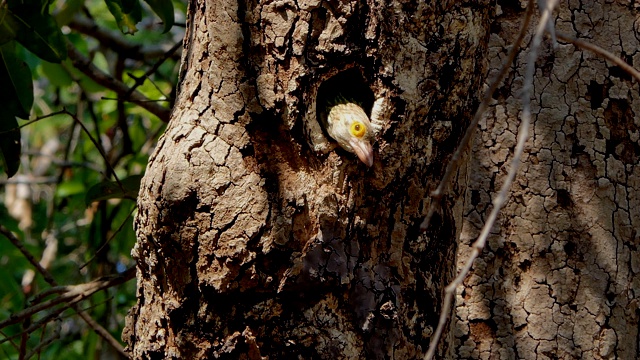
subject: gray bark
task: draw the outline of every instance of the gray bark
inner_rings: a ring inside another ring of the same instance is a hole
[[[512,188],[512,197],[503,210],[486,249],[458,294],[455,321],[451,330],[455,335],[455,359],[639,359],[638,298],[640,291],[640,231],[640,144],[637,137],[640,133],[638,84],[616,66],[591,53],[562,43],[555,51],[548,43],[538,61],[532,106],[535,114],[532,134],[520,173]],[[458,261],[466,259],[470,249],[467,245],[476,237],[489,209],[490,199],[502,183],[517,129],[520,106],[518,91],[522,86],[524,53],[496,97],[497,101],[481,126],[467,170],[469,175]],[[557,31],[594,43],[636,66],[640,63],[637,11],[626,2],[561,2],[555,17]],[[524,11],[519,4],[504,4],[489,45],[490,69],[497,69],[518,29]]]

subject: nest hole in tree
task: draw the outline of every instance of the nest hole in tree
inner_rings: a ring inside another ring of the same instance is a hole
[[[319,86],[316,99],[316,116],[318,123],[323,124],[323,129],[326,135],[326,126],[328,113],[331,106],[346,101],[355,103],[362,107],[370,118],[371,112],[374,101],[374,93],[368,85],[364,77],[359,69],[354,67],[342,71],[331,77],[326,80]]]

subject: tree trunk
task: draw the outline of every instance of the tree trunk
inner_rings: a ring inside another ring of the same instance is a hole
[[[638,300],[640,293],[640,165],[640,133],[638,84],[618,67],[589,52],[561,43],[555,50],[548,41],[537,63],[532,109],[535,114],[532,134],[508,203],[503,209],[483,255],[476,263],[463,288],[458,291],[455,321],[451,330],[455,333],[454,358],[466,359],[639,359]],[[464,262],[470,250],[469,244],[476,237],[489,209],[490,199],[502,184],[508,163],[508,150],[514,146],[521,107],[518,92],[522,86],[525,56],[520,56],[514,71],[495,95],[497,102],[480,127],[482,131],[475,140],[472,161],[467,162],[469,178],[458,258]],[[593,1],[561,3],[556,13],[556,31],[594,43],[633,65],[640,65],[638,16],[626,2]],[[490,71],[499,67],[522,21],[524,10],[517,2],[508,6],[503,4],[489,45]]]
[[[334,359],[417,359],[425,353],[438,317],[443,289],[455,272],[456,239],[460,236],[465,177],[462,173],[451,196],[443,200],[443,210],[426,235],[418,230],[429,203],[428,192],[436,187],[446,164],[470,118],[487,68],[486,50],[492,1],[445,2],[399,1],[378,2],[301,0],[253,1],[212,0],[190,2],[180,91],[169,125],[149,163],[139,194],[136,222],[138,241],[132,253],[138,264],[138,303],[130,312],[123,337],[133,358],[201,359],[205,358]],[[319,125],[323,114],[316,100],[358,82],[367,88],[384,125],[377,135],[373,168],[366,167],[354,155],[334,146]],[[440,349],[442,357],[453,353],[448,337]],[[330,79],[333,85],[319,95],[320,87]]]

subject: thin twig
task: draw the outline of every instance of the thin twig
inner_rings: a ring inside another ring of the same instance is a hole
[[[1,335],[6,339],[8,339],[12,346],[17,350],[19,350],[19,346],[13,340],[12,342],[12,338],[11,338],[1,330],[0,331],[0,335]],[[22,334],[17,334],[20,335]]]
[[[129,357],[120,343],[103,327],[94,320],[76,304],[73,304],[72,307],[78,314],[91,328],[114,348],[114,349],[127,359]],[[35,259],[32,254],[28,252],[14,234],[0,224],[0,233],[6,237],[16,246],[38,271],[51,286],[58,286],[58,284],[48,271],[41,266]],[[112,279],[108,286],[99,287],[94,292],[124,283],[135,276],[135,268],[132,267],[119,276]],[[16,318],[13,313],[10,318],[0,323],[0,329],[21,320],[14,321]],[[104,281],[105,277],[95,281]]]
[[[640,82],[640,72],[621,59],[610,52],[598,46],[569,36],[561,33],[557,33],[557,37],[561,40],[572,44],[577,47],[590,51],[610,61],[616,65],[620,67],[639,82]]]
[[[143,84],[145,79],[149,78],[152,74],[156,72],[160,66],[178,50],[182,45],[182,41],[177,43],[170,49],[156,62],[154,64],[144,75],[140,77],[135,77],[132,73],[127,74],[132,78],[135,79],[135,83],[128,92],[125,97],[126,98],[138,87]],[[153,82],[154,87],[161,93],[162,93],[161,89]]]
[[[507,176],[504,181],[497,196],[493,199],[493,207],[487,220],[484,225],[478,238],[473,244],[471,254],[455,279],[446,287],[444,303],[441,311],[437,329],[431,340],[428,352],[425,356],[425,360],[431,360],[435,354],[436,347],[448,318],[456,288],[461,285],[468,274],[475,260],[483,250],[488,236],[503,205],[507,201],[511,185],[520,166],[522,156],[526,142],[529,136],[529,129],[531,120],[530,99],[535,69],[535,61],[538,56],[538,50],[541,44],[543,35],[550,16],[557,3],[557,0],[547,0],[545,9],[541,9],[541,15],[535,31],[528,55],[523,86],[521,93],[521,100],[523,104],[522,118],[518,134],[518,138]]]
[[[131,279],[135,276],[135,267],[130,268],[121,275],[101,278],[88,283],[65,286],[63,287],[65,291],[61,292],[60,296],[54,298],[29,307],[19,312],[10,315],[8,319],[0,322],[0,329],[18,322],[36,313],[50,308],[62,303],[67,303],[66,307],[85,299],[97,292],[111,287],[119,285]],[[56,292],[60,291],[59,287],[56,287]],[[37,296],[39,301],[43,296]],[[47,295],[50,295],[47,290]]]
[[[125,97],[130,89],[124,83],[103,72],[92,64],[90,60],[80,53],[72,44],[68,43],[67,48],[69,57],[76,68],[100,85],[117,93],[121,98],[121,100],[129,101],[147,110],[158,117],[161,121],[168,122],[170,113],[170,109],[161,106],[154,102],[150,102],[149,99],[137,91],[132,92],[128,97]]]
[[[99,324],[90,316],[84,311],[78,311],[78,314],[92,329],[108,343],[122,356],[126,359],[130,358],[129,353],[125,352],[124,348],[104,327]],[[74,308],[78,307],[76,304]]]
[[[125,40],[122,36],[121,32],[110,31],[98,26],[95,22],[80,16],[76,16],[69,22],[68,26],[72,29],[78,32],[94,38],[104,47],[112,50],[120,55],[130,59],[139,60],[145,60],[153,59],[164,56],[166,52],[162,46],[143,46],[139,44],[134,44]]]
[[[60,111],[56,112],[55,112],[45,115],[36,118],[28,121],[27,122],[22,124],[15,128],[10,129],[8,130],[0,131],[0,135],[14,131],[20,129],[38,121],[57,115],[63,114],[67,112],[63,110]]]
[[[101,252],[110,242],[123,228],[127,221],[131,216],[135,210],[137,206],[133,206],[133,207],[127,216],[123,221],[116,231],[100,246],[92,257],[79,267],[79,270],[81,270],[94,260]]]
[[[10,337],[5,336],[5,338],[0,340],[0,344],[11,340],[26,333],[28,334],[33,332],[49,323],[53,320],[59,318],[61,313],[69,308],[61,307],[52,312],[48,314],[44,317],[36,322],[32,323],[28,328]]]
[[[35,347],[28,353],[26,354],[25,359],[28,359],[35,355],[35,354],[39,352],[54,341],[60,338],[60,330],[61,326],[60,321],[56,321],[56,326],[54,330],[52,335],[45,339],[39,342],[39,344]]]
[[[41,265],[29,251],[25,248],[20,240],[8,229],[4,226],[0,224],[0,234],[4,235],[23,255],[36,269],[44,278],[47,283],[51,284],[55,284],[56,282],[48,271],[41,266]]]
[[[47,297],[51,295],[56,295],[68,293],[70,292],[70,287],[68,286],[54,286],[34,295],[29,301],[31,304],[35,304],[40,303]]]
[[[517,38],[513,43],[506,59],[503,63],[498,73],[491,83],[489,88],[485,93],[481,102],[459,145],[448,163],[445,173],[437,188],[430,194],[431,200],[427,215],[420,226],[422,231],[426,231],[435,212],[440,205],[440,201],[445,194],[448,186],[454,174],[458,169],[462,155],[470,143],[477,128],[479,122],[486,111],[491,101],[496,90],[506,75],[516,55],[520,49],[521,44],[527,31],[534,8],[533,1],[529,1],[525,16]]]
[[[121,189],[124,189],[113,167],[110,163],[106,154],[101,146],[82,122],[77,116],[69,111],[65,107],[62,110],[46,115],[37,118],[29,121],[19,126],[17,129],[24,127],[38,121],[51,117],[55,115],[61,115],[65,114],[69,116],[76,122],[80,125],[82,129],[87,135],[96,148],[100,153],[103,158],[108,169],[111,173]],[[9,130],[0,132],[0,135],[7,132],[15,131],[16,128]]]
[[[43,184],[53,184],[57,183],[57,178],[53,176],[45,177],[44,176],[40,177],[36,177],[28,178],[25,176],[18,175],[13,178],[0,180],[0,185],[15,184],[26,184],[30,185]]]
[[[112,174],[116,182],[120,188],[124,191],[124,187],[116,173],[115,170],[109,161],[107,156],[104,150],[83,123],[76,115],[64,109],[65,113],[71,117],[74,121],[78,123],[89,138],[96,148],[100,153],[103,158],[108,169]]]
[[[20,345],[19,349],[18,358],[20,360],[24,360],[26,355],[27,347],[28,335],[24,333],[21,337]],[[27,326],[27,324],[29,320],[25,318],[25,324],[24,322],[23,327]]]
[[[99,99],[104,100],[117,101],[121,101],[126,102],[126,100],[120,98],[114,97],[103,96]],[[160,99],[156,100],[145,100],[148,102],[166,102],[171,101],[168,99]],[[133,76],[132,74],[128,74],[131,78],[136,79],[144,79],[144,76],[138,77]],[[154,87],[160,92],[162,92],[161,90],[157,88],[154,83]],[[135,85],[133,86],[138,86],[143,84],[137,84],[139,85]]]

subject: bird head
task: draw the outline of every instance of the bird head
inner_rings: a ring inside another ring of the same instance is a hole
[[[348,103],[338,104],[332,107],[327,117],[327,133],[344,149],[357,155],[360,160],[370,167],[373,165],[373,150],[372,145],[374,138],[374,133],[369,119],[367,115],[361,107],[355,103],[347,102]]]

